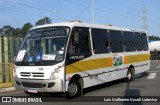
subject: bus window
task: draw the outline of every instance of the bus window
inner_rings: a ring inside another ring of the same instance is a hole
[[[142,35],[143,46],[143,50],[146,51],[148,50],[148,46],[147,37],[145,33],[140,34]]]
[[[68,51],[69,55],[84,54],[89,54],[91,53],[90,48],[90,41],[89,32],[89,28],[84,28],[80,27],[82,28],[78,27],[80,28],[76,27],[78,28],[74,28],[72,32],[68,48]]]
[[[134,34],[134,38],[136,46],[137,51],[142,51],[143,47],[142,49],[142,38],[140,33],[136,32]]]
[[[92,35],[93,45],[93,49],[95,54],[108,53],[110,52],[109,43],[108,45],[109,41],[108,34],[107,30],[103,29],[92,29],[91,31]]]
[[[123,35],[125,47],[125,51],[128,52],[136,51],[135,45],[134,42],[133,32],[123,32]]]
[[[119,31],[110,30],[109,33],[110,42],[111,46],[110,44],[111,47],[111,51],[114,53],[119,52],[123,52],[123,42],[122,33],[123,32]]]

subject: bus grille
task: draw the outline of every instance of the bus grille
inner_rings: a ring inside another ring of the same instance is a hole
[[[24,87],[35,88],[40,88],[45,87],[43,85],[45,84],[41,83],[34,83],[22,82],[22,86]]]
[[[44,73],[36,72],[22,72],[20,73],[22,77],[44,77]]]

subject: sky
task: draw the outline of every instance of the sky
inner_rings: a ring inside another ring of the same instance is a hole
[[[6,25],[9,25],[15,28],[21,28],[24,24],[29,22],[33,24],[34,26],[36,21],[43,18],[47,16],[51,19],[53,23],[56,22],[62,22],[70,20],[80,20],[84,22],[91,23],[93,23],[93,19],[95,24],[110,24],[114,26],[129,27],[129,28],[140,29],[144,29],[144,24],[143,20],[144,12],[144,8],[146,9],[147,25],[148,35],[155,35],[160,37],[160,20],[159,22],[160,16],[160,0],[93,0],[93,6],[92,4],[92,0],[0,0],[0,28],[1,28]],[[92,11],[93,9],[93,13],[92,15]]]

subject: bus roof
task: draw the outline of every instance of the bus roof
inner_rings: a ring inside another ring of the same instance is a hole
[[[95,24],[82,22],[78,20],[79,21],[70,21],[66,22],[54,23],[42,25],[37,26],[30,29],[31,30],[35,29],[48,27],[59,26],[67,26],[71,28],[75,26],[79,27],[83,27],[96,28],[106,29],[113,30],[129,31],[135,32],[139,32],[146,33],[146,31],[144,30],[129,28],[124,27],[120,27],[109,25],[105,25]]]

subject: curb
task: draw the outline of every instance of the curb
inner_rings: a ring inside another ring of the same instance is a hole
[[[10,91],[16,90],[15,87],[9,87],[7,88],[2,88],[0,89],[0,93]]]

